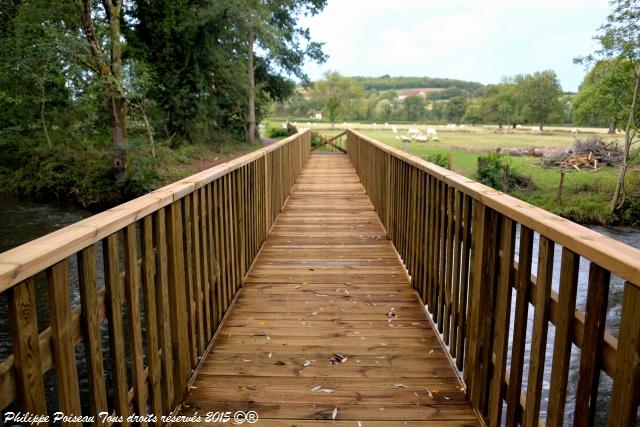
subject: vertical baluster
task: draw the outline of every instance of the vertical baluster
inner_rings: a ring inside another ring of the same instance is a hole
[[[221,277],[221,269],[219,243],[220,245],[220,235],[217,228],[218,218],[217,188],[220,181],[220,177],[209,185],[206,192],[207,204],[207,225],[209,260],[210,258],[209,266],[210,288],[209,292],[211,308],[211,334],[208,339],[211,339],[217,329],[221,315],[221,299],[220,295]]]
[[[189,354],[192,367],[196,367],[198,354],[197,351],[197,342],[195,322],[195,304],[192,249],[193,251],[193,246],[191,230],[192,229],[191,206],[191,195],[189,194],[182,199],[181,225],[180,229],[182,234],[182,251],[184,271],[184,283],[185,293],[184,297],[186,305],[186,315],[188,335]]]
[[[435,201],[435,195],[433,183],[435,178],[427,174],[427,216],[426,220],[427,234],[427,238],[425,244],[426,248],[425,253],[425,265],[427,270],[426,285],[426,302],[432,315],[435,311],[434,300],[434,279],[433,279],[435,268],[433,261],[433,251],[435,240],[435,213],[434,209]]]
[[[550,427],[561,427],[564,423],[564,412],[566,400],[567,382],[569,370],[575,313],[578,275],[579,271],[579,256],[567,248],[563,248],[561,266],[558,301],[556,311],[556,325],[549,397],[547,412],[546,425]]]
[[[484,415],[486,411],[488,398],[489,370],[492,360],[492,340],[496,283],[498,276],[498,239],[500,238],[499,219],[497,212],[479,203],[474,212],[473,223],[473,244],[470,295],[470,309],[468,357],[465,371],[472,371],[465,377],[471,380],[467,383],[472,405]]]
[[[37,319],[37,304],[33,279],[29,279],[13,287],[8,290],[9,304],[9,313],[14,355],[14,370],[18,402],[21,411],[39,415],[47,415],[46,401],[39,346]]]
[[[462,207],[463,193],[456,191],[454,197],[455,210],[454,235],[453,273],[452,304],[452,321],[450,344],[450,352],[451,356],[456,357],[458,332],[460,315],[459,316],[460,306],[459,302],[460,298],[460,278],[462,243]]]
[[[523,426],[533,427],[538,424],[544,369],[550,308],[551,287],[553,272],[554,248],[554,242],[540,235],[536,293],[536,300],[534,314],[533,330],[527,391],[525,416]]]
[[[122,416],[125,421],[122,425],[129,425],[126,419],[130,413],[129,406],[125,351],[124,334],[122,319],[122,293],[121,295],[118,245],[117,234],[112,234],[103,241],[103,248],[105,283],[106,307],[107,318],[109,327],[110,356],[112,371],[112,385],[114,392],[116,414]]]
[[[452,309],[452,293],[453,259],[454,225],[454,198],[455,188],[447,186],[447,204],[445,208],[447,209],[447,230],[445,268],[445,278],[444,282],[445,286],[445,300],[444,333],[444,340],[445,344],[450,345]]]
[[[195,307],[194,313],[195,319],[195,331],[197,338],[197,354],[202,354],[206,344],[204,336],[204,315],[203,294],[202,275],[201,242],[205,235],[204,229],[202,226],[202,219],[200,215],[200,190],[195,190],[191,197],[191,250],[193,274],[194,303]]]
[[[462,215],[462,228],[463,238],[461,260],[460,281],[459,318],[458,341],[456,348],[456,365],[459,369],[463,369],[465,354],[466,335],[467,325],[467,303],[469,276],[469,261],[470,257],[471,227],[473,203],[470,197],[465,195],[463,198]]]
[[[438,329],[440,333],[444,333],[444,327],[445,323],[444,319],[446,302],[445,279],[446,245],[448,239],[446,234],[447,214],[446,208],[447,192],[447,185],[438,179],[438,190],[440,197],[438,207],[439,215],[438,234],[439,232],[437,254],[437,276],[438,296],[439,300],[437,305],[438,309]]]
[[[89,402],[91,414],[94,415],[107,410],[107,402],[104,371],[99,309],[97,293],[95,247],[91,245],[77,254],[79,277],[79,286],[81,302],[82,327],[89,386]],[[99,417],[95,420],[99,422]]]
[[[637,424],[637,414],[640,397],[640,321],[638,315],[640,311],[640,287],[627,281],[624,286],[624,292],[616,361],[616,371],[614,376],[608,425],[612,427],[616,426],[633,425]]]
[[[72,325],[71,312],[69,304],[69,286],[67,261],[65,260],[47,269],[47,279],[49,287],[49,300],[51,327],[52,351],[53,359],[56,372],[58,399],[61,411],[67,414],[81,414],[75,352],[75,347],[72,336]],[[80,425],[80,423],[69,423],[75,425]]]
[[[235,174],[231,173],[226,176],[224,196],[225,228],[226,243],[228,252],[227,263],[228,283],[227,294],[227,298],[225,302],[225,311],[229,306],[235,292],[236,282],[236,265],[235,260],[236,255],[234,227],[235,221],[235,211],[233,205],[233,182],[235,182],[234,175]]]
[[[533,231],[525,226],[521,225],[518,267],[518,272],[516,280],[516,286],[517,292],[514,319],[514,329],[512,343],[512,352],[509,385],[507,396],[507,406],[506,425],[515,425],[520,418],[521,414],[520,398],[522,381],[527,324],[528,308],[531,290],[530,283],[533,243]]]
[[[161,365],[159,353],[158,338],[159,325],[157,317],[156,296],[154,281],[155,266],[153,240],[153,225],[151,216],[146,216],[143,220],[141,226],[141,246],[142,260],[141,277],[144,299],[144,308],[146,324],[146,339],[148,372],[147,379],[149,386],[149,393],[152,413],[158,417],[158,423],[161,424],[160,416],[164,413],[162,405],[162,397],[160,380],[161,374]]]
[[[500,247],[501,253],[497,286],[495,310],[495,320],[493,328],[493,342],[495,357],[495,361],[491,379],[488,407],[489,411],[488,416],[490,426],[501,426],[501,418],[503,394],[503,387],[505,376],[508,344],[511,304],[512,298],[513,266],[515,247],[515,236],[516,228],[513,220],[503,217]]]
[[[182,226],[182,202],[179,200],[172,203],[168,208],[166,218],[169,286],[171,337],[174,362],[174,397],[176,401],[182,401],[191,369],[188,330],[188,309],[186,299],[186,288]]]
[[[125,294],[129,331],[128,335],[129,339],[129,349],[131,360],[133,388],[134,393],[133,398],[134,413],[137,415],[146,415],[146,397],[145,372],[143,358],[140,303],[138,280],[138,264],[136,230],[135,223],[126,227],[124,231],[125,269]]]
[[[201,249],[200,254],[201,258],[200,262],[202,287],[202,307],[204,342],[204,348],[206,348],[207,344],[213,335],[212,329],[213,325],[212,316],[211,312],[214,306],[211,302],[211,285],[213,276],[212,271],[212,266],[214,262],[213,255],[209,250],[211,242],[210,227],[210,211],[207,198],[207,194],[212,184],[207,184],[198,191],[200,215],[200,233]]]
[[[224,212],[223,195],[222,193],[226,176],[223,176],[215,182],[213,197],[214,209],[214,240],[216,244],[216,252],[218,255],[219,272],[216,284],[216,297],[218,301],[218,314],[217,318],[219,323],[226,310],[228,273],[227,275],[227,255],[226,234],[224,228]]]
[[[610,272],[592,262],[590,266],[583,341],[581,352],[578,384],[576,394],[576,404],[574,416],[574,426],[592,425],[594,420],[602,355],[603,341],[605,327],[610,277]]]
[[[440,237],[440,222],[441,212],[440,205],[441,201],[440,188],[440,183],[438,179],[433,177],[434,201],[433,211],[434,217],[434,230],[432,238],[433,238],[432,263],[433,272],[432,295],[433,307],[432,311],[433,321],[438,323],[439,319],[439,299],[440,295],[439,282],[439,259]]]
[[[174,366],[172,350],[172,338],[169,301],[169,289],[168,264],[169,262],[167,244],[165,208],[161,208],[157,212],[153,214],[154,240],[154,246],[156,247],[155,270],[155,284],[156,306],[158,325],[159,346],[162,353],[161,358],[162,371],[161,382],[162,397],[163,409],[165,413],[173,410],[174,403]]]

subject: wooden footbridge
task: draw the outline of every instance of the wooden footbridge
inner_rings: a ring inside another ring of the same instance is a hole
[[[314,424],[361,426],[592,425],[604,415],[611,427],[636,425],[640,390],[640,251],[349,130],[346,135],[346,153],[310,153],[310,131],[303,131],[290,138],[188,178],[9,251],[0,255],[0,287],[10,329],[9,356],[0,363],[0,406],[5,424],[27,423],[27,416],[54,414],[93,416],[95,424],[252,424],[268,426],[304,426]],[[620,325],[606,325],[610,282],[625,280]],[[578,285],[587,288],[586,307],[575,307]],[[580,261],[589,263],[589,278],[579,279]],[[569,384],[570,365],[579,366],[577,383]],[[48,304],[40,308],[37,296],[45,292]],[[62,422],[79,425],[84,420],[69,418]]]

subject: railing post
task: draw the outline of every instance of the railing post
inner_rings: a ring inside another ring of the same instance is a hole
[[[640,311],[640,288],[629,282],[625,282],[620,329],[616,361],[616,367],[611,398],[611,405],[608,426],[635,425],[640,398],[640,321],[638,315]]]
[[[20,410],[34,414],[47,414],[45,391],[42,371],[38,337],[37,312],[37,305],[35,293],[35,286],[32,279],[28,279],[9,290],[9,298],[10,322],[13,340],[15,379]]]
[[[467,394],[470,398],[473,407],[485,414],[488,399],[489,379],[489,369],[492,362],[492,327],[495,313],[494,308],[496,283],[498,275],[498,241],[499,237],[498,222],[498,213],[480,203],[476,203],[473,217],[473,245],[470,295],[471,299],[469,309],[468,359],[465,368],[468,389]]]
[[[386,174],[385,179],[385,214],[384,225],[387,232],[387,238],[391,240],[389,226],[390,222],[391,190],[391,154],[386,153],[386,166],[385,170]]]
[[[177,200],[170,206],[166,217],[167,227],[169,290],[171,333],[174,362],[174,403],[181,401],[184,395],[191,368],[190,361],[190,350],[188,340],[188,331],[187,318],[188,314],[186,301],[185,274],[183,254],[181,201]]]

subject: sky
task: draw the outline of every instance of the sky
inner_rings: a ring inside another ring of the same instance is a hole
[[[607,0],[448,0],[444,1],[424,0],[328,0],[328,4],[322,13],[313,17],[302,17],[300,24],[309,28],[313,41],[325,42],[324,51],[330,58],[323,64],[307,63],[304,69],[312,80],[321,79],[324,72],[331,70],[347,76],[378,76],[388,74],[392,76],[429,76],[475,81],[485,84],[498,83],[505,77],[550,69],[555,71],[564,91],[577,91],[586,71],[584,65],[573,64],[573,58],[592,53],[597,46],[593,39],[599,27],[604,24],[610,8]]]

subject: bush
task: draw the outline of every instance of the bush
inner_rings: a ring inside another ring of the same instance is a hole
[[[32,197],[42,200],[66,200],[94,209],[111,207],[143,194],[157,187],[161,179],[155,160],[147,156],[132,150],[127,153],[127,170],[126,177],[122,182],[117,181],[112,166],[114,157],[111,150],[84,149],[75,149],[63,146],[48,147],[33,145],[26,143],[16,144],[0,142],[0,151],[12,154],[0,159],[0,181],[3,191]]]
[[[312,149],[318,148],[319,147],[323,145],[323,141],[321,137],[320,136],[316,134],[312,134],[311,139],[311,145]]]
[[[448,158],[446,154],[442,153],[434,153],[426,155],[426,159],[427,161],[442,167],[448,167]]]
[[[281,126],[270,126],[266,129],[266,133],[267,137],[272,138],[281,138],[286,137],[288,136],[288,132],[286,128],[282,128]]]
[[[500,153],[492,152],[484,156],[479,156],[477,160],[478,164],[477,169],[477,175],[480,182],[497,190],[504,191],[515,188],[523,189],[532,187],[532,182],[531,177],[523,174],[514,169],[511,169],[511,163],[509,157]]]

